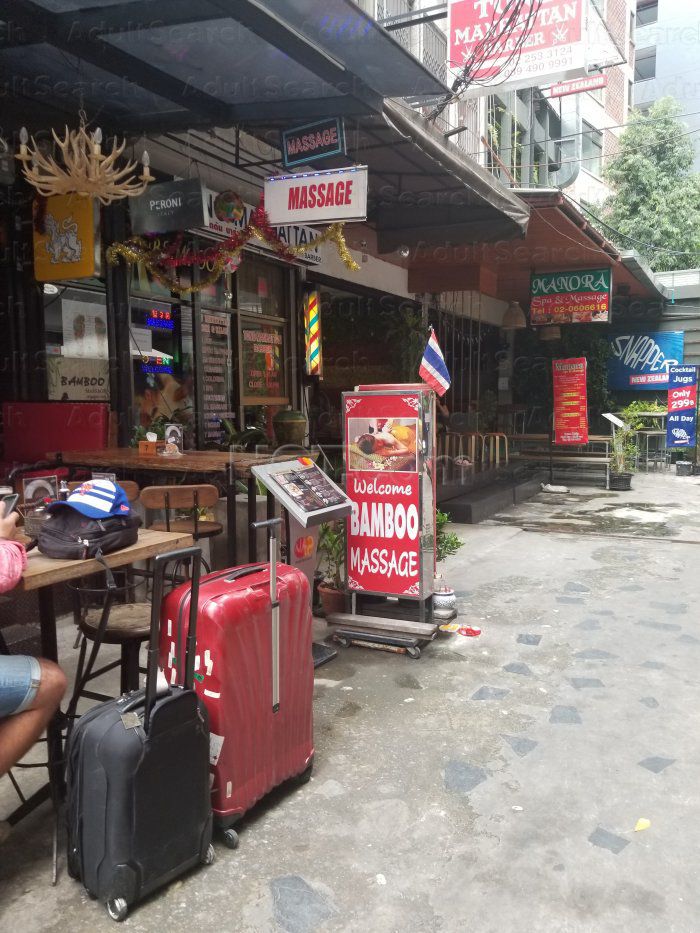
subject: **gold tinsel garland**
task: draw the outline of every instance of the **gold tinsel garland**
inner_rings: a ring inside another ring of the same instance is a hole
[[[195,285],[180,285],[176,276],[168,271],[177,268],[162,246],[150,244],[143,237],[134,237],[124,242],[112,244],[106,251],[107,262],[115,266],[121,258],[128,264],[143,264],[158,282],[180,296],[203,290],[219,279],[229,263],[239,258],[246,243],[254,238],[270,244],[275,251],[285,259],[301,256],[311,248],[329,242],[334,244],[344,265],[351,271],[358,271],[360,267],[352,257],[345,240],[342,223],[334,223],[309,244],[295,247],[289,246],[263,228],[251,223],[240,234],[235,245],[222,244],[207,250],[207,262],[212,264],[212,269]],[[182,260],[177,265],[185,265]]]

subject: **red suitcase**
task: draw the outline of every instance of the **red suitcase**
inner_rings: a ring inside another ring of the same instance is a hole
[[[234,848],[238,837],[230,827],[265,794],[290,778],[309,779],[313,762],[312,705],[313,691],[312,624],[308,580],[300,570],[275,562],[235,568],[201,577],[197,622],[197,652],[195,658],[195,688],[208,710],[211,736],[210,773],[212,801],[215,823],[226,831],[224,840]],[[190,588],[186,583],[165,597],[161,622],[160,665],[168,681],[176,682],[185,656]],[[271,585],[276,578],[277,606],[271,598]],[[277,552],[273,525],[271,529],[271,554]]]

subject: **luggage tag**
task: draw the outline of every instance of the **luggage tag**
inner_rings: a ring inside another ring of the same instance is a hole
[[[120,717],[125,729],[131,729],[141,727],[142,723],[139,714],[133,710],[125,713],[122,713]]]

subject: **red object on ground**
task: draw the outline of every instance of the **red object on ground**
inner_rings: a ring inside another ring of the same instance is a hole
[[[272,633],[269,565],[253,565],[217,572],[203,577],[200,586],[194,687],[208,709],[211,737],[212,806],[217,824],[227,828],[273,788],[309,769],[313,760],[313,692],[312,621],[308,580],[300,570],[280,563],[277,569],[277,592],[280,605],[279,708],[273,711]],[[162,607],[159,664],[169,682],[177,682],[177,672],[184,663],[189,604],[190,585],[185,583],[167,596]]]
[[[463,626],[458,629],[458,634],[465,636],[471,637],[475,637],[480,636],[482,630],[480,629],[467,626]]]

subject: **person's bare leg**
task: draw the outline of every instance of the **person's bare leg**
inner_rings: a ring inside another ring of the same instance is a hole
[[[37,694],[31,706],[23,712],[0,721],[0,776],[5,775],[15,763],[21,759],[41,735],[61,701],[66,689],[66,679],[62,669],[52,662],[40,658],[41,679]]]

